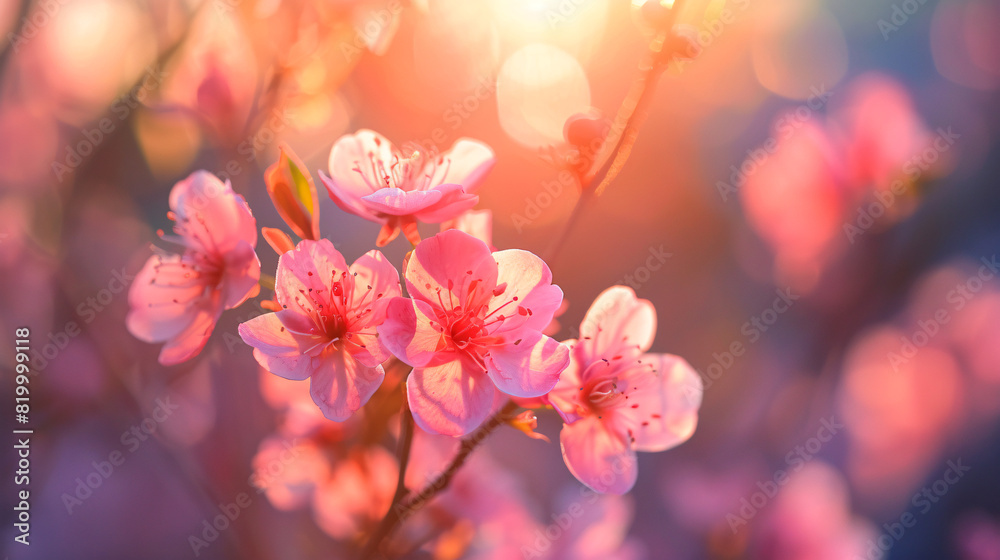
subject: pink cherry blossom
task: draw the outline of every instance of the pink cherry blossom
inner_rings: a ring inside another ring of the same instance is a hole
[[[701,379],[684,359],[668,354],[647,354],[655,336],[656,322],[655,310],[649,301],[638,299],[629,287],[615,286],[603,292],[592,305],[581,324],[579,341],[566,341],[572,348],[570,364],[548,398],[565,421],[560,437],[564,459],[569,469],[581,482],[600,492],[623,494],[633,487],[637,474],[636,451],[654,452],[667,450],[687,440],[695,430],[702,392]]]
[[[343,257],[327,239],[317,241],[305,240],[279,258],[275,291],[282,310],[257,317],[240,325],[239,332],[244,341],[255,349],[254,356],[260,364],[274,374],[293,380],[311,379],[310,394],[327,418],[336,421],[344,421],[365,404],[385,378],[381,364],[389,357],[374,328],[384,320],[388,302],[400,294],[398,273],[379,251],[369,251],[348,267]]]
[[[134,336],[148,342],[166,342],[159,356],[160,363],[167,365],[177,364],[196,356],[206,344],[222,311],[236,307],[259,290],[260,264],[254,249],[257,241],[256,222],[243,197],[235,193],[228,182],[224,184],[211,173],[198,171],[174,186],[169,197],[170,216],[176,223],[173,236],[162,236],[184,248],[183,254],[158,253],[150,258],[135,279],[129,293],[130,311],[126,319],[127,327]]]
[[[459,230],[448,230],[422,242],[412,253],[405,270],[406,287],[412,299],[398,298],[389,303],[388,317],[378,331],[391,352],[414,368],[407,381],[408,399],[417,424],[429,432],[456,436],[472,432],[486,417],[505,394],[520,397],[535,397],[550,391],[569,361],[568,348],[541,333],[562,301],[562,291],[551,283],[551,273],[543,261],[529,252],[514,249],[492,253],[483,242]]]
[[[448,151],[436,156],[415,150],[401,151],[381,135],[371,130],[361,130],[354,134],[341,137],[334,145],[329,160],[330,177],[319,174],[335,203],[344,210],[369,220],[384,224],[376,244],[383,246],[394,239],[401,229],[413,243],[420,241],[415,222],[439,223],[454,219],[479,202],[476,192],[495,161],[493,151],[483,143],[469,139],[459,139]]]

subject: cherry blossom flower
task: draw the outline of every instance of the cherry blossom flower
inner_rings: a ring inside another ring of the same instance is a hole
[[[566,341],[572,348],[570,364],[548,398],[565,421],[560,437],[564,459],[569,469],[581,482],[600,492],[623,494],[633,487],[637,474],[636,451],[654,452],[667,450],[687,440],[695,430],[702,392],[701,379],[684,359],[668,354],[647,354],[655,336],[656,322],[655,310],[649,301],[637,299],[631,288],[615,286],[603,292],[592,305],[581,324],[579,341]]]
[[[385,246],[402,231],[413,244],[420,242],[415,222],[439,223],[454,219],[479,202],[476,190],[495,162],[493,151],[483,143],[469,139],[459,139],[448,151],[436,156],[417,151],[402,152],[380,134],[370,130],[361,130],[354,134],[341,137],[334,145],[329,160],[330,177],[319,174],[335,203],[343,210],[384,225],[377,239],[377,246]]]
[[[224,184],[211,173],[198,171],[174,186],[169,197],[170,216],[176,223],[173,236],[160,236],[185,248],[182,254],[158,253],[150,258],[135,278],[129,294],[130,311],[125,322],[133,336],[148,342],[166,342],[159,356],[159,362],[164,365],[178,364],[197,355],[206,344],[222,311],[236,307],[259,291],[260,264],[254,249],[257,241],[256,222],[243,197],[235,193],[228,182]]]
[[[407,396],[417,424],[428,432],[457,436],[467,434],[480,424],[503,396],[537,397],[550,391],[569,361],[568,348],[541,333],[562,301],[562,291],[551,283],[551,273],[543,261],[527,251],[509,250],[491,253],[485,243],[463,232],[450,229],[422,242],[413,252],[405,269],[406,288],[413,299],[396,298],[389,304],[387,320],[378,329],[387,348],[402,361],[414,367],[407,381]]]
[[[389,357],[374,328],[384,320],[388,302],[400,294],[398,273],[380,252],[373,250],[360,257],[349,268],[342,256],[327,239],[317,241],[303,240],[295,248],[279,257],[275,291],[282,310],[260,316],[240,325],[239,332],[245,342],[255,348],[254,356],[260,364],[274,374],[293,380],[311,379],[310,394],[327,418],[336,421],[344,421],[365,404],[385,378],[381,364]]]

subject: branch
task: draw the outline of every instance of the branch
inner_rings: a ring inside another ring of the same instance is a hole
[[[520,408],[512,401],[508,401],[502,409],[488,419],[473,433],[461,441],[459,451],[445,470],[434,480],[423,489],[398,502],[394,500],[393,504],[372,535],[360,557],[363,560],[379,558],[379,552],[383,542],[388,539],[399,525],[418,511],[449,486],[453,478],[474,450],[484,441],[487,436],[509,420],[513,412]],[[403,480],[403,469],[401,464],[400,482]],[[397,486],[397,497],[401,493]],[[406,496],[404,487],[402,495]]]

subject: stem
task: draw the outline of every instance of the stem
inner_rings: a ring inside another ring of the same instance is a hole
[[[683,0],[677,0],[671,11],[671,18],[664,28],[650,44],[647,61],[641,67],[641,72],[632,85],[616,115],[612,129],[594,163],[599,163],[599,167],[585,176],[581,195],[559,234],[543,255],[543,260],[550,261],[558,254],[586,206],[595,198],[600,197],[611,183],[618,175],[630,156],[633,147],[638,137],[638,132],[651,104],[657,80],[667,64],[662,55],[661,50],[669,37],[670,30],[683,4]],[[620,128],[622,132],[616,136],[614,131]]]
[[[406,518],[410,517],[448,487],[455,475],[475,449],[484,441],[487,436],[509,420],[513,412],[520,407],[512,401],[508,401],[501,410],[489,418],[472,434],[461,440],[460,449],[446,469],[436,478],[420,491],[398,502],[394,500],[393,504],[372,535],[360,557],[363,560],[378,558],[379,551],[383,543]],[[397,487],[397,496],[401,493]]]

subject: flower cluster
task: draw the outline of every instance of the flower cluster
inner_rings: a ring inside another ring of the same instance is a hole
[[[239,324],[238,333],[263,369],[286,380],[309,381],[309,395],[320,413],[305,424],[327,421],[378,424],[387,433],[386,406],[402,408],[399,440],[409,442],[417,425],[417,449],[427,437],[456,438],[507,423],[537,438],[534,412],[515,415],[517,408],[554,409],[564,422],[560,442],[567,467],[581,482],[600,493],[625,494],[636,482],[636,451],[662,451],[686,441],[695,430],[702,389],[699,376],[681,357],[651,353],[657,318],[652,304],[625,287],[613,286],[598,297],[581,324],[579,340],[558,341],[551,337],[555,317],[564,311],[563,293],[543,259],[521,249],[494,250],[489,210],[474,210],[477,189],[496,160],[490,147],[464,138],[442,155],[402,151],[374,131],[363,130],[336,141],[322,183],[341,209],[382,225],[375,244],[382,247],[403,233],[413,246],[398,270],[379,250],[370,250],[350,264],[332,243],[320,235],[319,204],[311,175],[287,147],[265,175],[268,193],[292,234],[266,227],[261,233],[278,255],[272,297],[259,303],[268,312]],[[181,254],[158,253],[147,262],[131,291],[128,327],[139,339],[166,343],[159,358],[167,366],[195,357],[205,345],[222,311],[236,306],[270,283],[261,273],[255,247],[258,227],[242,197],[210,174],[199,171],[176,185],[169,198],[177,236],[161,236],[184,247]],[[385,449],[369,442],[333,466],[291,475],[314,479],[316,513],[332,534],[387,507],[392,488],[382,488],[377,501],[346,517],[348,494],[328,498],[331,476],[361,487],[375,464],[398,470]],[[421,240],[417,222],[440,224],[440,233]],[[323,439],[309,435],[313,455],[324,456]],[[298,494],[273,490],[275,504],[284,504]],[[270,441],[263,459],[283,450],[278,443]],[[378,412],[361,413],[367,404]]]

